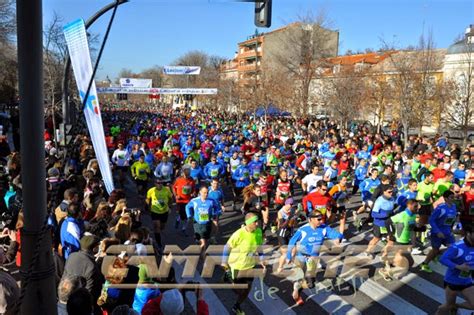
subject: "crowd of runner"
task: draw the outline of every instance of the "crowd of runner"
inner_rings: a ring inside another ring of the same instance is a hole
[[[180,314],[185,308],[185,295],[178,289],[161,289],[152,284],[178,282],[172,271],[166,278],[155,278],[150,266],[143,261],[129,262],[132,257],[154,253],[160,263],[166,245],[174,245],[176,240],[163,237],[165,229],[171,229],[199,245],[202,262],[209,244],[226,243],[221,259],[225,282],[249,284],[248,288],[236,290],[236,298],[232,311],[237,314],[244,314],[241,306],[248,297],[256,266],[267,271],[265,256],[258,250],[261,245],[273,245],[280,253],[277,266],[266,272],[284,273],[295,267],[304,270],[304,277],[294,282],[292,296],[298,305],[305,303],[301,291],[315,286],[317,275],[324,267],[319,259],[323,242],[331,239],[330,246],[345,246],[352,236],[369,231],[374,235],[360,256],[371,258],[380,257],[385,266],[377,271],[387,282],[398,278],[414,264],[411,255],[424,255],[424,261],[419,266],[419,272],[433,272],[430,266],[435,260],[448,267],[445,279],[446,302],[439,307],[438,314],[450,314],[460,308],[474,309],[473,271],[474,267],[474,144],[463,148],[442,137],[409,137],[408,143],[403,143],[399,134],[382,135],[365,125],[351,124],[344,130],[335,121],[288,117],[271,117],[259,118],[201,111],[164,111],[160,113],[117,110],[103,113],[106,139],[116,189],[111,194],[106,193],[92,145],[85,133],[76,137],[68,148],[67,159],[63,159],[49,134],[45,131],[45,143],[49,208],[49,219],[53,240],[59,314]],[[20,236],[22,227],[20,158],[16,152],[7,157],[5,191],[2,220],[7,223],[1,236],[9,247],[0,257],[0,263],[6,266],[21,265]],[[243,224],[227,239],[222,238],[220,217],[226,212],[238,213]],[[206,304],[201,290],[195,290],[197,314],[208,314],[212,305]],[[103,266],[110,249],[125,244],[126,250],[119,251],[106,271]],[[13,301],[17,287],[14,281],[8,290],[6,301]],[[458,292],[464,296],[465,302],[455,303]],[[150,216],[152,224],[144,225],[143,216]],[[12,304],[7,303],[0,313],[12,310]],[[137,288],[116,286],[122,284],[138,284]],[[350,206],[356,197],[361,204]],[[10,276],[5,272],[1,272],[2,279]]]

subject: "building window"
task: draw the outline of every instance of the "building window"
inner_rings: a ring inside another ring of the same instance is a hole
[[[436,91],[436,78],[433,76],[429,76],[427,80],[427,96],[430,97],[434,96],[434,95]]]
[[[340,64],[338,64],[334,66],[333,69],[333,73],[335,74],[340,72]]]
[[[362,63],[356,63],[354,69],[355,72],[361,72],[364,68],[364,64]]]

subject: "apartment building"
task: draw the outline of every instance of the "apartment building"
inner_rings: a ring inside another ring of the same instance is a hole
[[[316,43],[323,47],[321,57],[330,57],[337,56],[339,35],[338,31],[324,29],[312,24],[293,23],[283,27],[267,33],[257,33],[248,37],[245,41],[238,43],[238,49],[233,59],[227,61],[220,66],[221,78],[234,80],[243,86],[254,86],[258,84],[262,71],[281,66],[281,59],[294,59],[299,58],[305,48]]]

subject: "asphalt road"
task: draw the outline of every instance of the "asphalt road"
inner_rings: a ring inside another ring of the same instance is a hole
[[[269,265],[263,278],[254,280],[249,298],[242,306],[246,314],[372,314],[376,315],[389,314],[433,314],[439,305],[444,302],[443,278],[446,268],[438,263],[432,263],[433,274],[422,273],[417,266],[424,260],[424,255],[414,256],[414,266],[399,280],[385,281],[377,272],[383,265],[378,254],[374,260],[366,262],[361,268],[368,271],[366,276],[351,276],[345,271],[350,270],[355,274],[356,267],[347,269],[351,260],[360,261],[357,251],[363,250],[371,237],[371,230],[364,230],[359,233],[354,229],[351,216],[349,216],[345,236],[347,240],[343,245],[343,254],[322,256],[333,261],[328,269],[335,270],[335,274],[330,277],[325,276],[325,270],[318,271],[318,283],[315,289],[307,289],[302,293],[306,303],[301,306],[296,306],[291,296],[293,285],[291,279],[302,275],[293,265],[286,266],[283,277],[274,274],[272,264],[278,261],[279,253],[276,237],[269,242],[271,250],[268,255]],[[231,313],[231,308],[235,302],[236,296],[231,289],[204,289],[204,296],[209,305],[211,314],[223,315]],[[243,222],[243,217],[240,211],[231,211],[230,202],[232,197],[228,187],[223,187],[226,194],[227,211],[223,213],[220,219],[220,234],[217,238],[217,244],[224,245],[232,233],[240,227]],[[189,238],[174,229],[175,211],[171,211],[167,226],[162,235],[163,243],[167,245],[177,245],[183,249],[190,245],[196,244],[193,238],[192,227],[188,227]],[[174,262],[178,281],[183,284],[190,280],[210,284],[222,284],[223,271],[217,266],[211,278],[201,278],[202,263],[198,263],[197,270],[193,278],[184,278],[180,276],[184,266]],[[141,206],[143,202],[138,196],[132,182],[128,182],[126,189],[130,207]],[[188,291],[185,313],[192,314],[195,310],[195,294]],[[349,200],[348,210],[356,208],[360,205],[360,198],[358,194]],[[149,215],[143,214],[142,221],[145,226],[152,227]],[[301,190],[297,190],[295,199],[299,201],[301,197]],[[272,217],[276,217],[276,212],[272,211]],[[461,314],[470,314],[468,311]],[[382,248],[379,244],[378,251]]]

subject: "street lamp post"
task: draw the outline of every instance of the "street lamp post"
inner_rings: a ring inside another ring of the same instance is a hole
[[[19,78],[21,165],[24,226],[21,232],[21,243],[22,263],[20,269],[22,291],[18,306],[22,314],[57,314],[54,274],[55,270],[52,254],[52,239],[46,224],[46,180],[44,160],[45,156],[43,135],[44,131],[43,59],[43,48],[42,1],[16,0],[18,70]]]
[[[62,105],[63,123],[67,124],[71,124],[71,117],[69,101],[69,88],[68,86],[71,61],[68,54],[66,57],[66,62],[64,70],[63,80],[62,85]],[[117,0],[105,6],[98,11],[85,22],[86,30],[99,18],[104,14],[115,7],[117,4],[120,5],[129,2],[129,0]]]

